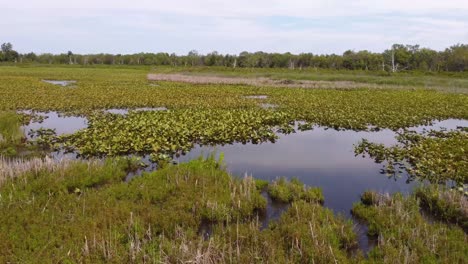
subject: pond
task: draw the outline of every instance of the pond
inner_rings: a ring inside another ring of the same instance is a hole
[[[41,80],[44,82],[59,86],[66,87],[76,83],[76,81],[74,80]]]
[[[288,135],[280,134],[276,143],[246,144],[236,143],[231,145],[217,146],[197,146],[184,156],[175,158],[175,162],[183,162],[203,156],[207,156],[214,153],[218,156],[223,153],[227,170],[236,176],[250,175],[254,177],[270,181],[281,177],[296,178],[308,185],[322,188],[325,198],[325,206],[339,213],[349,217],[353,203],[359,200],[359,196],[366,190],[373,190],[384,193],[409,193],[416,183],[407,183],[405,174],[398,176],[381,174],[382,164],[375,163],[373,159],[354,155],[354,147],[360,140],[365,138],[372,142],[381,143],[387,146],[397,143],[395,132],[387,129],[371,132],[346,130],[342,131],[315,126],[312,130],[294,133]],[[38,113],[49,117],[41,123],[33,123],[23,128],[26,133],[31,129],[46,128],[55,129],[58,134],[72,133],[76,131],[87,127],[87,119],[83,117],[69,116],[61,116],[56,112]],[[430,126],[422,126],[409,128],[420,132],[430,129],[455,129],[459,126],[468,126],[468,120],[448,119],[449,120],[436,121]],[[117,114],[126,114],[130,111],[159,111],[167,109],[166,108],[111,109],[107,111]],[[56,158],[61,156],[55,153]]]
[[[359,196],[365,191],[371,189],[388,193],[401,192],[406,193],[411,191],[413,184],[406,184],[404,179],[398,180],[379,174],[383,164],[376,164],[372,159],[354,155],[353,145],[358,143],[363,137],[372,141],[390,145],[396,143],[395,132],[388,130],[384,130],[377,132],[338,131],[316,126],[313,130],[283,135],[274,143],[250,144],[237,144],[211,147],[201,146],[197,147],[186,155],[176,159],[180,163],[204,155],[209,155],[214,152],[224,154],[226,166],[229,172],[241,176],[247,174],[262,179],[271,181],[279,177],[296,178],[308,185],[321,187],[325,197],[325,205],[337,212],[348,215],[353,203],[359,200]]]
[[[71,116],[67,116],[60,114],[57,112],[35,112],[33,113],[40,116],[47,117],[41,122],[32,122],[28,125],[22,127],[23,130],[26,136],[30,130],[36,130],[40,128],[55,129],[57,135],[70,134],[75,132],[81,129],[87,128],[88,124],[86,117]],[[32,112],[28,110],[26,111],[18,111],[21,113],[29,114]]]

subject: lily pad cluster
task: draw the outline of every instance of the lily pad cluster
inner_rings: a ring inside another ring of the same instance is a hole
[[[237,110],[209,109],[200,110],[178,110],[163,112],[133,112],[125,116],[110,114],[99,114],[89,118],[89,127],[73,134],[60,137],[59,141],[67,149],[77,151],[84,156],[93,156],[106,155],[110,156],[134,153],[139,154],[147,154],[156,153],[170,156],[189,152],[196,144],[203,145],[220,145],[238,142],[246,143],[250,142],[256,144],[268,141],[273,143],[277,138],[275,127],[290,126],[290,118],[286,113],[264,110],[241,109]]]
[[[389,147],[364,140],[359,143],[355,148],[356,155],[368,155],[379,163],[386,162],[385,172],[391,175],[404,171],[408,172],[410,179],[416,178],[420,179],[427,180],[433,183],[444,183],[450,180],[462,187],[468,183],[468,133],[463,130],[458,130],[454,131],[431,131],[421,134],[411,131],[404,131],[397,137],[399,144]]]
[[[159,87],[150,86],[146,78],[149,69],[111,68],[67,68],[63,67],[25,68],[1,67],[0,72],[0,110],[7,109],[12,110],[29,109],[47,112],[47,111],[70,112],[88,115],[95,110],[114,109],[129,109],[164,106],[172,110],[183,110],[196,108],[205,109],[249,109],[261,111],[262,104],[276,105],[275,110],[287,113],[293,119],[340,129],[368,130],[370,126],[376,129],[388,128],[396,129],[428,123],[432,120],[453,118],[468,119],[468,94],[452,94],[420,89],[372,89],[368,88],[358,89],[317,89],[260,87],[244,85],[206,84],[194,84],[170,82],[158,82]],[[73,89],[60,89],[43,82],[42,79],[58,79],[77,80],[77,87]],[[263,99],[248,99],[264,95]]]

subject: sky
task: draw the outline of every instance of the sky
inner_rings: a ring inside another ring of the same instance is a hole
[[[182,55],[194,49],[203,54],[214,51],[222,53],[237,54],[243,51],[288,52],[296,53],[309,52],[316,54],[342,53],[347,50],[366,50],[381,52],[395,43],[406,44],[419,44],[423,47],[441,50],[458,43],[468,44],[468,0],[341,0],[234,0],[134,0],[130,1],[116,0],[0,0],[0,42],[11,42],[16,50],[22,53],[33,51],[37,53],[65,53],[70,50],[75,53],[108,53],[167,52]]]

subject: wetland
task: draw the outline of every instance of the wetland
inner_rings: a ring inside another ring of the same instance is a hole
[[[253,259],[263,262],[373,263],[394,260],[414,262],[445,262],[460,263],[467,258],[468,132],[468,95],[450,89],[444,90],[418,85],[417,76],[398,87],[379,86],[374,75],[369,83],[353,79],[353,85],[343,90],[343,76],[339,75],[340,82],[314,83],[314,87],[291,87],[289,82],[274,81],[274,85],[257,82],[246,72],[234,73],[248,80],[223,82],[199,81],[174,80],[171,76],[147,79],[148,73],[162,75],[176,71],[172,69],[60,67],[5,67],[0,67],[0,208],[4,213],[0,219],[0,262],[31,262],[38,256],[47,261],[93,262],[144,262],[151,260],[168,263],[190,261],[247,263]],[[70,89],[58,89],[43,80],[74,80]],[[277,76],[300,77],[305,74],[292,70]],[[191,74],[202,72],[206,70],[190,69]],[[312,75],[308,78],[330,79]]]

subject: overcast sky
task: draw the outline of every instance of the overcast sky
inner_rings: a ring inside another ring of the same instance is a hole
[[[394,43],[415,44],[440,50],[457,43],[468,43],[468,0],[394,0],[390,1],[362,0],[318,0],[229,0],[134,0],[130,1],[114,0],[0,0],[0,42],[11,42],[19,52],[60,53],[70,50],[76,53],[97,53],[174,52],[182,55],[193,49],[203,53],[214,51],[231,54],[246,51],[284,52],[341,53],[348,49],[359,50],[382,51]]]

